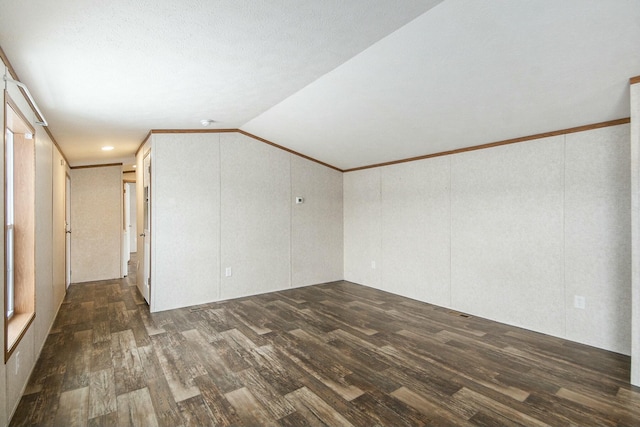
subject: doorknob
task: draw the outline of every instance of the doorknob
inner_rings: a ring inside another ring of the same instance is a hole
[[[144,233],[138,235],[141,237],[145,237],[147,235]]]
[[[71,230],[66,230],[65,233],[67,234],[71,234]]]

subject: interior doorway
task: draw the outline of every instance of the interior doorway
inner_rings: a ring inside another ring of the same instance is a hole
[[[122,220],[123,234],[121,242],[122,249],[121,258],[121,275],[125,278],[128,274],[128,266],[130,259],[130,200],[129,187],[128,183],[124,182],[122,195],[123,201],[123,213]]]
[[[124,276],[127,276],[129,271],[129,264],[136,261],[132,259],[131,254],[137,252],[137,227],[136,206],[137,202],[136,195],[136,182],[128,180],[123,182],[123,235],[122,246],[123,250],[122,257],[122,271]]]
[[[149,151],[145,156],[143,162],[143,192],[142,196],[143,218],[143,230],[139,235],[143,240],[143,253],[140,259],[142,263],[142,272],[139,276],[142,280],[141,293],[149,305],[152,286],[151,281],[151,232],[152,234],[151,220],[151,156]]]
[[[129,245],[131,254],[137,252],[137,246],[136,241],[138,233],[137,230],[137,197],[136,186],[135,182],[127,182],[127,189],[129,196],[129,237],[130,241]]]
[[[69,174],[66,174],[65,185],[65,287],[68,288],[71,282],[71,235],[72,231],[71,226],[71,179]]]

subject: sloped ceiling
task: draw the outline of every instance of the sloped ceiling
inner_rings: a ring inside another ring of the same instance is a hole
[[[640,1],[630,1],[555,1],[481,1],[447,0],[246,124],[243,129],[344,169],[390,161],[616,119],[629,117],[629,78],[640,73]]]
[[[201,129],[200,119],[217,120],[210,128],[239,128],[342,169],[405,158],[629,116],[628,78],[640,74],[640,0],[529,0],[451,0],[439,1],[333,0],[270,1],[152,0],[99,2],[74,0],[40,1],[0,0],[0,43],[22,81],[27,84],[50,123],[50,128],[72,165],[129,161],[149,129]],[[104,144],[117,147],[110,154],[99,151]]]

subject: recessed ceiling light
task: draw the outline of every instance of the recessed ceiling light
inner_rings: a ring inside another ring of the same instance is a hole
[[[104,151],[110,151],[114,149],[114,147],[112,146],[103,146],[102,149]]]
[[[200,121],[201,125],[206,127],[213,123],[215,123],[215,120],[209,119],[204,119]]]

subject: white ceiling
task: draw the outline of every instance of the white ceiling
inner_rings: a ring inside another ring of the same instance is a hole
[[[29,87],[50,124],[50,128],[71,164],[106,162],[132,155],[150,129],[199,128],[201,119],[215,119],[218,123],[210,128],[237,128],[297,91],[427,10],[440,1],[426,0],[397,3],[384,0],[272,0],[268,1],[238,0],[162,0],[112,1],[84,0],[28,1],[0,0],[0,44],[20,77]],[[101,153],[100,147],[107,144],[117,148],[109,154]]]
[[[200,119],[216,119],[212,128],[240,128],[276,143],[344,169],[604,121],[629,116],[628,78],[640,74],[640,0],[446,0],[398,1],[376,0],[269,0],[187,0],[89,1],[85,0],[29,1],[0,0],[0,43],[22,81],[28,85],[50,124],[50,129],[72,165],[129,161],[149,129],[201,129]],[[106,144],[117,147],[111,154],[99,150]]]

